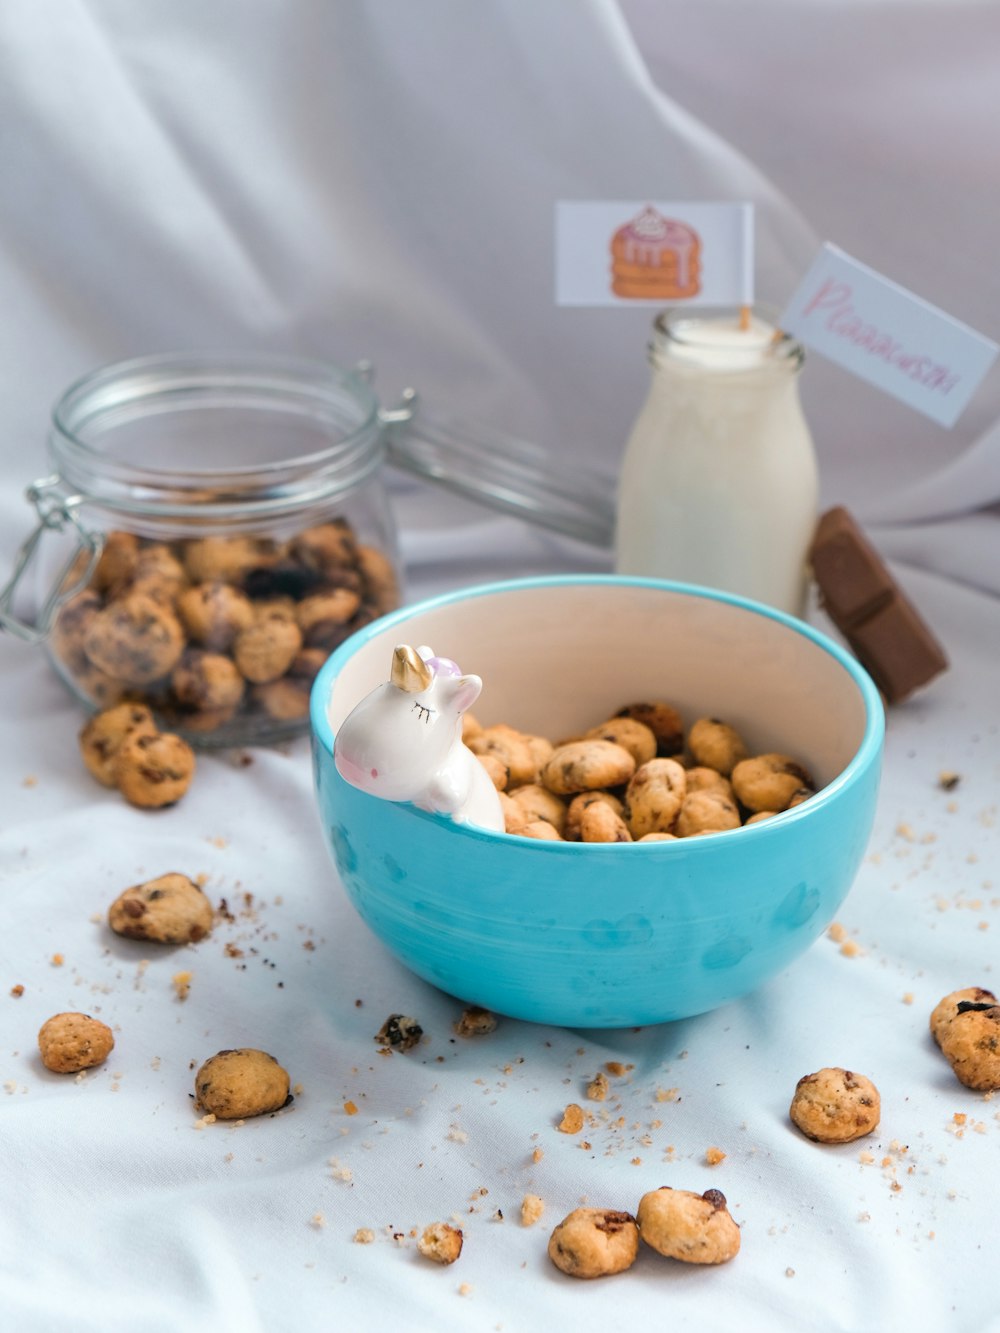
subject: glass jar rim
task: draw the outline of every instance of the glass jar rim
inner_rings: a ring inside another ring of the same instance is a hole
[[[261,352],[205,352],[165,352],[107,364],[71,382],[52,407],[49,445],[61,479],[88,499],[133,513],[211,516],[229,514],[235,506],[257,515],[329,497],[358,486],[381,465],[384,451],[378,401],[363,372],[312,359]],[[330,431],[330,444],[292,456],[246,464],[173,467],[119,458],[93,443],[123,423],[193,407],[206,409],[263,408],[305,418]]]

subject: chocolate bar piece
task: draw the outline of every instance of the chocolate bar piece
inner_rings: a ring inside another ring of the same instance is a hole
[[[823,607],[890,704],[900,702],[943,671],[949,663],[940,643],[887,569],[877,551],[846,509],[838,505],[821,515],[808,556]]]

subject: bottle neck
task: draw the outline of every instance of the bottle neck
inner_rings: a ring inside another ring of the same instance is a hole
[[[804,362],[803,346],[781,330],[774,312],[758,307],[753,310],[726,309],[697,314],[687,309],[668,309],[655,318],[649,351],[650,361],[655,370],[668,367],[711,376],[750,375],[795,377]]]

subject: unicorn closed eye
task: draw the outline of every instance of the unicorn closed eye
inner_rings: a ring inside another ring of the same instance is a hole
[[[436,657],[426,645],[415,649],[405,644],[394,647],[390,680],[377,687],[354,708],[341,725],[335,737],[334,758],[337,770],[348,783],[370,794],[394,802],[408,801],[422,809],[449,815],[455,820],[502,832],[505,824],[499,796],[483,766],[462,741],[462,715],[480,695],[483,683],[477,675],[463,674],[451,659]]]

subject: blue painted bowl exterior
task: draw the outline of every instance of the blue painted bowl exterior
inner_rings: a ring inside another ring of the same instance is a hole
[[[462,1000],[517,1018],[573,1027],[611,1028],[664,1022],[705,1012],[745,995],[792,963],[831,923],[854,880],[871,834],[878,789],[883,731],[881,702],[867,674],[832,642],[803,625],[802,630],[838,656],[864,692],[869,719],[863,743],[849,766],[811,800],[773,820],[702,838],[629,846],[540,841],[491,834],[415,808],[383,801],[351,787],[335,770],[324,705],[340,665],[357,646],[354,639],[337,652],[318,676],[313,697],[313,753],[316,794],[323,832],[348,898],[373,932],[413,973]]]

